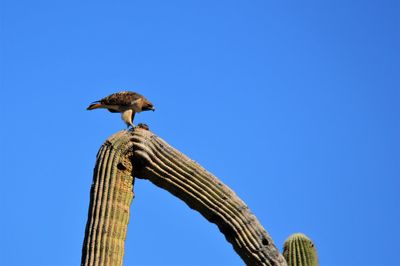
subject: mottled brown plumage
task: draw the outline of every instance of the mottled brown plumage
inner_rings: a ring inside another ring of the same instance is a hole
[[[86,110],[91,110],[99,108],[105,108],[114,113],[121,113],[122,118],[129,128],[131,125],[133,128],[133,121],[135,113],[139,113],[143,111],[155,110],[154,105],[143,96],[135,92],[127,91],[123,91],[116,93],[112,94],[98,101],[93,102]]]
[[[114,105],[127,106],[131,105],[131,103],[139,99],[144,98],[143,96],[137,93],[128,91],[122,91],[124,92],[115,93],[108,96],[100,100],[99,102],[104,105]]]

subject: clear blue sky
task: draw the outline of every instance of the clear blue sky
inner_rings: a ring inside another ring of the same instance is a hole
[[[321,265],[400,265],[397,257],[400,237],[400,1],[259,1],[29,1],[1,0],[1,65],[1,105],[0,266],[50,266],[79,264],[89,201],[89,193],[97,150],[107,137],[125,127],[118,115],[102,110],[89,112],[84,109],[91,102],[116,91],[131,90],[145,94],[155,105],[158,111],[138,114],[135,123],[146,122],[155,133],[212,172],[235,191],[258,217],[280,249],[285,239],[292,233],[303,232],[316,242]],[[125,265],[244,265],[217,228],[177,199],[147,181],[137,180],[126,245]]]

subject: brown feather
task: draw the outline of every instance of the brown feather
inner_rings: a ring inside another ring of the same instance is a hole
[[[124,92],[120,92],[112,94],[100,100],[99,102],[104,105],[112,105],[127,106],[131,106],[134,101],[141,98],[145,98],[143,96],[137,93],[129,91],[122,91]]]
[[[102,106],[102,104],[100,103],[92,103],[91,105],[87,107],[87,110],[91,110],[95,109],[103,107]]]
[[[125,91],[121,92],[117,92],[92,103],[86,110],[91,110],[99,108],[104,108],[113,113],[121,113],[121,117],[126,124],[133,127],[133,122],[135,115],[135,113],[139,113],[143,111],[156,110],[150,101],[149,101],[143,96],[137,93],[130,91]]]

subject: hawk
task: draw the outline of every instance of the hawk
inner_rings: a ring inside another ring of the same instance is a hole
[[[155,109],[152,103],[143,96],[135,92],[127,91],[122,91],[110,95],[100,100],[93,102],[86,110],[91,110],[99,108],[105,108],[109,111],[113,113],[121,113],[121,119],[126,123],[127,127],[131,126],[134,127],[133,122],[134,117],[135,113],[139,113],[142,111],[147,111],[151,110],[154,111]]]

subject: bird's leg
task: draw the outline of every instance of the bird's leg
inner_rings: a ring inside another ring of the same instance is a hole
[[[135,117],[135,113],[132,109],[132,112],[130,120],[128,121],[130,124],[132,128],[132,131],[134,131],[135,127],[133,123],[134,117]]]
[[[130,126],[134,127],[133,123],[133,119],[134,113],[132,109],[128,109],[126,110],[122,112],[121,111],[121,116],[122,120],[126,123],[127,127],[127,129],[128,131]]]

